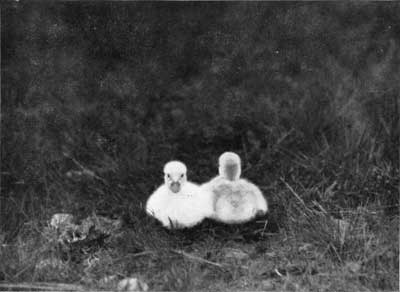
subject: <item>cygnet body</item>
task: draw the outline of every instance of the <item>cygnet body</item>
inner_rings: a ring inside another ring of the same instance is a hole
[[[187,228],[192,227],[201,222],[204,218],[209,217],[212,212],[210,201],[210,196],[201,188],[197,184],[187,181],[187,168],[182,162],[176,161],[171,161],[164,166],[164,184],[159,187],[149,198],[146,204],[146,212],[158,220],[167,228]]]
[[[267,202],[259,188],[248,180],[240,178],[241,172],[241,161],[239,156],[232,152],[226,152],[219,157],[219,175],[210,181],[202,185],[203,190],[212,195],[210,200],[212,207],[213,213],[210,218],[229,224],[235,224],[248,222],[258,215],[265,215],[268,209]]]

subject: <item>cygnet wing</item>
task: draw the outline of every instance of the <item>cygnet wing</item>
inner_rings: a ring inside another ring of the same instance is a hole
[[[160,221],[164,226],[168,226],[169,224],[168,218],[166,212],[166,207],[168,204],[168,189],[166,185],[162,185],[151,195],[147,201],[146,206],[146,212]]]
[[[268,207],[267,202],[264,196],[261,191],[256,185],[245,179],[240,179],[238,182],[239,187],[242,193],[244,194],[253,200],[256,211],[257,212],[261,211],[260,212],[264,214],[268,211]]]

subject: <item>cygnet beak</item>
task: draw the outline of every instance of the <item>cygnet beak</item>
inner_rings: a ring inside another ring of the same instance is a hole
[[[174,193],[178,193],[180,191],[181,187],[180,183],[178,182],[172,182],[170,186],[171,191]]]

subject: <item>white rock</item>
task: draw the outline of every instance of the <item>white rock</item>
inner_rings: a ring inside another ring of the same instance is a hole
[[[50,221],[50,226],[56,229],[58,229],[64,226],[68,225],[73,224],[74,218],[72,214],[64,213],[57,213],[53,215]]]
[[[144,282],[136,278],[125,278],[118,283],[117,287],[117,291],[148,291],[149,288],[147,284]]]
[[[261,284],[262,284],[262,290],[266,291],[270,291],[275,289],[275,286],[272,280],[266,279],[268,280],[263,280]]]
[[[230,248],[225,250],[225,257],[228,258],[232,258],[241,260],[249,257],[249,255],[243,251],[239,249],[236,249]]]
[[[345,264],[345,265],[347,269],[348,270],[353,273],[357,273],[359,272],[361,268],[361,264],[358,262],[356,262],[350,261]]]

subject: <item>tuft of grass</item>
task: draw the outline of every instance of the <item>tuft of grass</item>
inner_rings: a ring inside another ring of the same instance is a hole
[[[49,190],[57,190],[68,198],[65,202],[48,208],[34,200],[28,200],[29,192],[25,194],[24,205],[13,214],[12,224],[18,221],[18,229],[12,233],[2,232],[0,279],[9,282],[52,282],[81,284],[91,289],[115,289],[119,280],[128,277],[138,277],[147,283],[151,290],[174,290],[178,291],[211,290],[221,291],[236,290],[263,290],[272,288],[277,290],[298,291],[398,290],[399,218],[398,197],[394,195],[399,184],[398,165],[380,160],[374,149],[360,148],[345,157],[330,146],[314,155],[291,151],[279,145],[272,153],[281,159],[281,164],[266,180],[259,171],[255,177],[266,181],[261,187],[269,201],[270,213],[266,217],[238,226],[230,226],[207,220],[194,228],[187,230],[167,230],[143,211],[143,200],[133,197],[134,189],[126,182],[108,177],[96,170],[95,174],[101,178],[83,177],[63,182],[60,178],[48,186]],[[93,250],[80,251],[60,249],[56,234],[46,227],[53,212],[72,212],[77,218],[83,218],[93,213],[114,218],[123,218],[123,226],[120,232],[114,234]],[[258,171],[268,164],[263,160],[253,166]],[[93,206],[94,196],[91,192],[100,194]],[[251,167],[246,170],[246,175],[253,175]],[[83,199],[79,199],[80,192],[85,195]],[[8,205],[10,214],[14,205]],[[144,186],[142,195],[148,191]],[[36,218],[32,215],[43,212]],[[34,206],[40,206],[35,212]],[[79,162],[85,168],[90,168]]]

